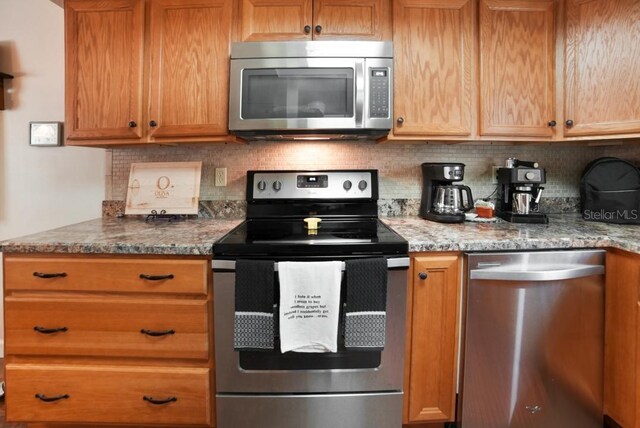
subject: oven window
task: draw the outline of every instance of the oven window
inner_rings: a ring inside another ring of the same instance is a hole
[[[349,118],[354,117],[354,71],[350,68],[275,68],[273,69],[244,69],[242,77],[242,95],[241,114],[243,119],[278,119],[332,117],[339,118]]]

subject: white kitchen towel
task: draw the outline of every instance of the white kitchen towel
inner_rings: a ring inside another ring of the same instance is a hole
[[[280,288],[280,301],[279,324],[281,352],[337,352],[337,343],[342,269],[343,263],[339,261],[327,262],[278,262],[278,272]]]

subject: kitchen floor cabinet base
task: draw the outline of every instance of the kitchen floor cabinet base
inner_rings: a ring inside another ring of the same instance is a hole
[[[215,422],[214,397],[213,331],[210,260],[203,257],[63,254],[29,254],[5,253],[3,257],[6,342],[6,413],[8,421],[32,428],[117,426],[211,427]]]

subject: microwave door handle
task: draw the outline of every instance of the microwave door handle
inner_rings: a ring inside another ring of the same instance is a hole
[[[365,90],[364,61],[360,60],[355,62],[355,82],[356,86],[355,113],[355,122],[356,128],[363,128],[363,122]]]

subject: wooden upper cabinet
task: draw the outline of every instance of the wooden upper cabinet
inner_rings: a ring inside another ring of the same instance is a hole
[[[380,40],[391,39],[390,0],[314,0],[313,6],[314,28],[314,39],[321,40]]]
[[[239,17],[241,29],[241,41],[269,41],[302,40],[312,40],[312,0],[241,0]]]
[[[129,144],[141,138],[142,72],[144,25],[144,0],[109,0],[97,1],[66,0],[65,5],[66,70],[66,117],[65,126],[66,136],[68,140],[109,139],[126,139]]]
[[[565,49],[565,136],[592,136],[617,134],[640,133],[640,26],[640,2],[636,0],[567,0],[566,6]]]
[[[535,137],[552,137],[554,133],[555,105],[555,35],[554,0],[480,0],[480,80],[481,94],[480,117],[480,135]]]
[[[456,253],[445,255],[418,255],[413,260],[409,282],[407,332],[410,343],[407,347],[405,374],[405,400],[404,423],[415,422],[442,422],[455,420],[455,416],[460,298],[460,257]]]
[[[398,136],[408,135],[439,136],[469,136],[472,131],[473,90],[472,86],[473,62],[473,0],[396,0],[394,4],[393,18],[395,59],[394,78],[394,111],[396,121],[393,133]]]
[[[203,137],[227,134],[227,107],[232,2],[224,0],[155,0],[150,3],[150,17],[149,28],[150,40],[148,54],[150,89],[148,105],[149,136],[154,139],[172,137]]]
[[[390,0],[241,0],[239,16],[242,41],[326,40],[385,40],[391,38]]]

